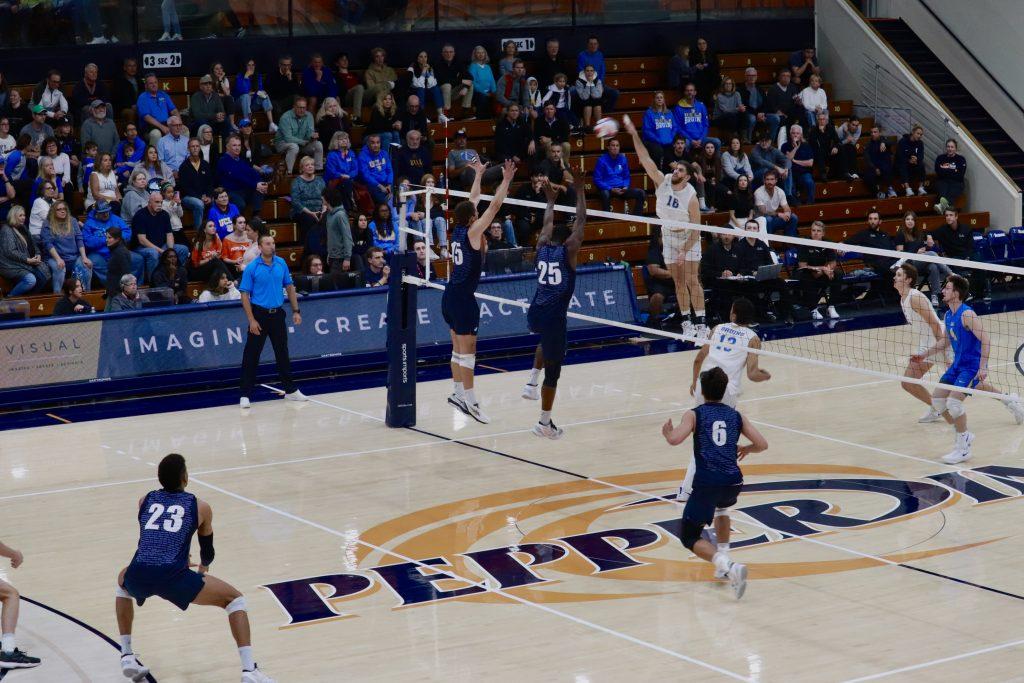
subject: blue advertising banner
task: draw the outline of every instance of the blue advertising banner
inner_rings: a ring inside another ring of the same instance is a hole
[[[13,380],[13,367],[8,368],[0,389],[83,381],[127,378],[163,373],[239,367],[247,333],[247,321],[238,304],[185,305],[142,313],[90,316],[88,321],[0,327],[0,351],[9,347],[20,355],[17,381]],[[386,287],[309,296],[302,300],[303,324],[289,327],[289,349],[292,360],[384,352],[386,341]],[[635,299],[629,270],[619,266],[580,269],[570,310],[614,321],[635,322]],[[415,311],[418,347],[449,343],[449,332],[441,313],[441,291],[429,288],[420,289]],[[528,335],[525,312],[521,307],[482,301],[479,337],[484,340]],[[534,273],[484,279],[479,288],[480,293],[528,303],[536,286]],[[64,338],[78,339],[74,353],[86,356],[90,362],[80,363],[72,372],[41,369],[63,353],[58,342]],[[36,349],[47,360],[27,372],[23,350]],[[569,330],[594,327],[592,323],[569,319]],[[262,361],[272,362],[272,351],[268,343]]]

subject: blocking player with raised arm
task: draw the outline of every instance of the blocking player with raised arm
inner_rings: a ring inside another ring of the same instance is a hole
[[[533,428],[533,434],[550,439],[559,439],[563,432],[551,419],[556,390],[566,352],[567,340],[567,312],[575,289],[577,257],[583,242],[586,219],[586,204],[585,193],[577,192],[575,221],[571,233],[563,223],[555,227],[553,207],[557,192],[545,182],[544,189],[547,200],[543,227],[538,239],[536,256],[537,286],[527,315],[529,330],[542,336],[535,353],[534,365],[522,396],[528,399],[541,399],[541,413],[539,421]],[[538,393],[537,383],[542,368],[544,372],[543,385]]]
[[[0,611],[0,664],[0,670],[34,668],[42,661],[38,658],[30,656],[16,647],[16,629],[18,620],[20,604],[20,595],[13,585],[0,578],[0,603],[2,607]],[[21,552],[0,542],[0,557],[9,559],[13,570],[21,566],[24,558]]]
[[[169,453],[158,465],[158,478],[162,488],[148,493],[139,502],[138,520],[140,528],[138,548],[130,564],[120,572],[117,582],[115,608],[120,637],[122,674],[134,681],[143,681],[150,671],[137,660],[132,648],[133,598],[141,607],[148,597],[159,596],[185,611],[190,604],[217,606],[226,610],[231,631],[237,645],[242,667],[241,683],[274,683],[272,679],[257,668],[252,651],[246,601],[240,592],[229,584],[208,574],[208,569],[214,558],[212,512],[210,505],[184,490],[189,481],[184,456]],[[197,572],[189,569],[189,553],[192,536],[198,531],[200,562]]]
[[[662,244],[664,260],[673,278],[680,312],[683,322],[683,334],[706,338],[708,330],[706,325],[704,292],[699,275],[701,256],[701,232],[696,229],[679,230],[667,225],[662,225]],[[628,114],[623,117],[624,127],[633,139],[634,147],[643,168],[656,187],[656,214],[659,218],[685,223],[700,224],[701,216],[696,191],[689,181],[690,177],[686,164],[678,164],[670,175],[666,176],[652,160]],[[694,312],[694,319],[690,320],[691,304]]]
[[[483,235],[498,212],[507,195],[516,168],[514,162],[506,161],[502,169],[503,178],[487,208],[481,216],[477,211],[484,166],[477,160],[470,164],[475,173],[469,199],[461,202],[455,206],[455,225],[449,245],[453,266],[452,272],[442,296],[442,310],[445,321],[449,325],[453,350],[451,360],[454,389],[447,402],[478,421],[487,425],[491,419],[482,411],[474,390],[474,367],[480,311],[475,295],[478,286],[487,245]]]
[[[693,434],[693,453],[696,464],[696,475],[692,494],[684,507],[680,537],[684,546],[706,561],[713,563],[717,577],[728,578],[738,600],[745,593],[747,573],[746,565],[730,561],[728,547],[730,528],[729,509],[736,504],[743,485],[743,476],[738,464],[747,454],[765,451],[768,443],[752,423],[743,419],[739,412],[722,402],[730,380],[722,368],[714,367],[700,374],[701,392],[706,401],[684,414],[677,428],[670,419],[662,426],[662,435],[671,446],[679,445]],[[701,537],[704,529],[713,523],[719,545]],[[751,442],[742,446],[738,444],[741,433]]]
[[[690,395],[694,396],[697,407],[706,402],[699,381],[701,373],[715,367],[722,368],[728,379],[728,384],[721,402],[735,410],[742,391],[742,381],[744,373],[751,382],[762,382],[771,379],[770,373],[759,366],[758,353],[749,353],[747,349],[761,349],[761,341],[757,333],[749,326],[754,322],[755,308],[752,302],[744,297],[738,297],[733,302],[730,312],[730,322],[719,324],[712,330],[710,340],[701,347],[694,360]],[[696,468],[692,457],[678,495],[678,500],[685,500],[691,494]]]
[[[964,388],[976,388],[986,391],[998,392],[987,380],[991,340],[976,312],[964,302],[969,292],[969,282],[963,277],[952,273],[946,279],[941,292],[948,309],[944,317],[945,335],[926,349],[913,355],[910,360],[920,363],[951,346],[953,350],[953,362],[940,379],[941,384]],[[937,386],[932,393],[932,406],[935,411],[951,418],[956,434],[954,449],[941,458],[944,463],[957,464],[970,459],[974,434],[967,430],[967,417],[964,402],[968,393]],[[1018,425],[1024,422],[1024,412],[1016,396],[1010,395],[1000,399],[1013,415]]]

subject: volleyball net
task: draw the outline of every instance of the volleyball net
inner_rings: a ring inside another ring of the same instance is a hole
[[[1024,241],[1019,243],[1000,230],[972,234],[970,259],[945,258],[932,239],[905,251],[869,246],[886,241],[827,227],[821,240],[770,233],[763,218],[742,228],[678,222],[589,208],[580,265],[620,261],[622,255],[647,254],[644,266],[621,263],[635,278],[641,303],[658,294],[670,304],[678,300],[676,282],[664,278],[667,266],[658,256],[684,254],[699,240],[702,256],[700,282],[708,328],[729,318],[731,303],[742,296],[755,304],[755,327],[764,342],[761,349],[751,351],[765,358],[797,362],[812,371],[843,370],[873,377],[1003,399],[1024,393]],[[976,312],[976,341],[965,337],[965,346],[977,345],[976,353],[987,356],[986,380],[966,387],[939,381],[955,359],[942,321],[948,309],[945,281],[948,274],[960,275],[968,286],[966,305]],[[722,341],[698,336],[690,326],[657,325],[641,313],[631,320],[620,314],[615,320],[596,311],[585,311],[579,285],[567,317],[579,324],[607,326],[622,338],[638,344],[667,340],[684,349]],[[417,291],[443,291],[450,266],[446,258],[417,266],[414,252],[395,256],[406,264],[389,302],[389,326],[405,320],[405,351],[416,346],[415,316],[407,310]],[[449,209],[469,196],[469,192],[419,187],[401,194],[400,242],[424,241],[429,259],[438,241],[432,221],[440,216],[436,206],[445,201]],[[522,311],[520,335],[529,335],[524,318],[537,278],[527,279],[524,295],[506,297],[480,289],[476,296],[481,305]],[[529,210],[543,212],[547,204],[507,198],[497,216]],[[408,197],[423,197],[421,216],[411,220],[405,208]],[[567,221],[576,211],[575,206],[555,205],[555,223]],[[629,249],[607,235],[636,234]],[[531,245],[518,246],[527,252],[521,268],[532,273]],[[479,213],[494,196],[481,194]],[[647,239],[647,249],[636,250],[636,239]],[[881,231],[891,235],[892,228],[883,224]],[[801,235],[809,232],[802,222]]]

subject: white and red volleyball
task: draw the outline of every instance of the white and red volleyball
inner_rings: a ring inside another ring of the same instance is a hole
[[[619,123],[613,118],[606,117],[601,119],[594,125],[594,134],[601,139],[610,139],[619,133]]]

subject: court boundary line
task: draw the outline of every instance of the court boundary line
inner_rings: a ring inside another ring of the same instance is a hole
[[[888,677],[896,674],[928,668],[936,665],[967,658],[1017,646],[1024,645],[1024,639],[1012,641],[951,656],[935,659],[920,663],[856,678],[848,679],[843,683],[860,683]]]

